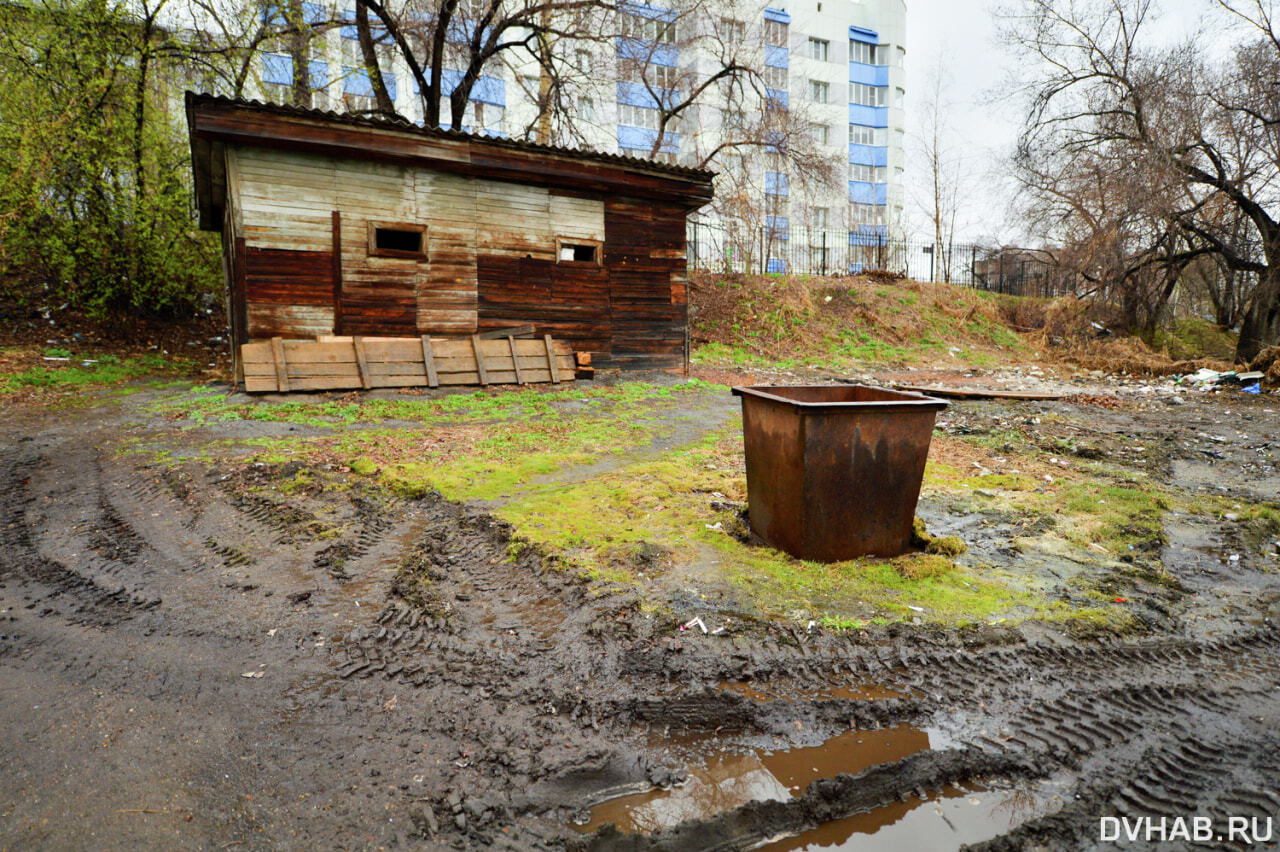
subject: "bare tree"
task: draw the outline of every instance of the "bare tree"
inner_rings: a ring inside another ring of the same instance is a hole
[[[1033,78],[1025,81],[1030,106],[1023,147],[1064,152],[1103,150],[1165,180],[1177,179],[1186,198],[1169,208],[1182,232],[1210,247],[1230,268],[1259,276],[1243,315],[1236,357],[1246,361],[1280,336],[1280,222],[1273,206],[1280,167],[1280,62],[1280,36],[1274,27],[1270,0],[1220,0],[1221,8],[1251,29],[1252,35],[1225,61],[1204,56],[1196,43],[1157,52],[1143,43],[1151,0],[1024,0],[1011,15],[1011,35],[1021,47],[1041,60]],[[1243,241],[1220,227],[1221,218],[1201,215],[1221,202],[1237,209],[1254,233]]]
[[[952,108],[946,84],[950,62],[945,54],[939,54],[929,69],[921,108],[924,119],[923,133],[918,142],[918,152],[926,172],[929,191],[927,199],[917,200],[929,219],[933,229],[935,265],[934,270],[935,279],[940,275],[943,281],[950,282],[952,270],[952,249],[962,190],[962,173],[957,153],[954,149],[954,133],[948,122],[948,114]]]

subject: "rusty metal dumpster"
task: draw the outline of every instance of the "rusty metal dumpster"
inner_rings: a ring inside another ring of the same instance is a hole
[[[828,386],[767,386],[733,387],[733,393],[742,399],[750,529],[771,545],[800,559],[829,562],[869,555],[894,556],[907,550],[936,413],[949,405],[945,401],[917,394],[857,385]]]

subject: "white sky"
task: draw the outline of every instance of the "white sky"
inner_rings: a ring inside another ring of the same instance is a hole
[[[917,154],[924,123],[922,107],[931,65],[939,55],[945,60],[949,90],[943,97],[950,102],[943,121],[951,127],[952,150],[962,159],[964,179],[970,187],[970,203],[962,205],[956,228],[958,241],[985,241],[999,239],[1016,242],[1026,238],[1011,220],[1009,208],[1013,190],[1003,177],[1007,170],[1001,166],[1015,142],[1022,117],[1014,103],[999,100],[1001,83],[1015,58],[998,40],[999,23],[992,14],[997,0],[908,0],[906,80],[907,96],[907,233],[925,239],[933,230],[921,203],[930,197],[927,171]],[[1204,30],[1205,19],[1212,16],[1216,24],[1208,31],[1221,31],[1222,22],[1214,0],[1162,0],[1152,31],[1162,39],[1176,40]]]

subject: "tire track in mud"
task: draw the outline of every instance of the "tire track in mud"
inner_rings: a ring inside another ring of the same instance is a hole
[[[1077,798],[1058,811],[1020,825],[974,848],[1089,848],[1097,845],[1100,816],[1188,816],[1196,814],[1277,816],[1275,789],[1280,782],[1280,744],[1272,732],[1280,726],[1280,709],[1272,698],[1280,682],[1276,662],[1280,632],[1271,626],[1223,641],[1151,640],[1091,646],[1030,645],[959,651],[891,652],[855,647],[842,654],[835,641],[807,652],[804,670],[784,671],[771,661],[745,660],[731,668],[701,673],[724,678],[746,667],[768,675],[770,690],[789,698],[756,702],[722,691],[615,702],[610,711],[684,734],[717,728],[737,730],[743,743],[761,734],[784,738],[789,720],[828,734],[842,729],[869,730],[901,724],[930,725],[944,732],[954,747],[914,755],[888,773],[900,783],[885,783],[883,767],[813,785],[791,802],[754,803],[642,837],[603,831],[570,844],[589,849],[747,849],[779,836],[801,834],[825,822],[873,810],[930,790],[976,781],[985,786],[1006,786],[1053,775],[1068,778]],[[816,701],[805,697],[841,684],[855,688],[872,674],[875,686],[900,692],[907,697],[861,701]],[[881,796],[866,796],[872,782],[885,786]],[[910,767],[930,767],[925,778]]]
[[[160,595],[145,587],[116,579],[119,574],[128,575],[141,549],[141,539],[102,499],[81,507],[84,513],[78,524],[70,525],[60,519],[46,523],[41,517],[42,505],[75,511],[69,496],[78,492],[76,484],[39,482],[47,464],[35,441],[25,440],[0,450],[0,597],[10,609],[34,611],[43,616],[57,613],[72,623],[111,626],[160,605]],[[76,544],[81,532],[88,532],[87,547],[95,556],[69,565],[43,552],[44,534],[51,531],[55,552]],[[90,480],[96,483],[99,471],[89,465]],[[36,530],[43,530],[38,541]]]

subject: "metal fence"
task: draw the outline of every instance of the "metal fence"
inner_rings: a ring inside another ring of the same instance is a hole
[[[1051,297],[1077,291],[1075,278],[1047,261],[1042,254],[1018,247],[968,244],[937,244],[932,241],[890,237],[881,230],[866,229],[853,231],[796,227],[753,227],[690,222],[687,234],[688,268],[727,273],[783,273],[828,276],[855,275],[878,269],[917,280],[945,282],[1016,295]]]

